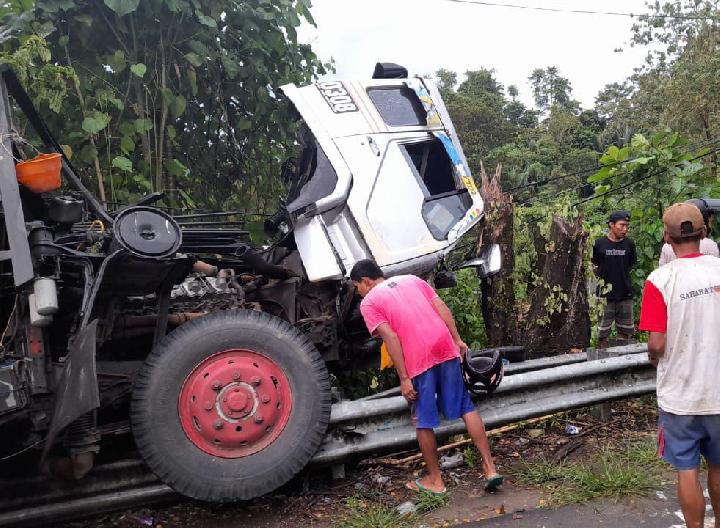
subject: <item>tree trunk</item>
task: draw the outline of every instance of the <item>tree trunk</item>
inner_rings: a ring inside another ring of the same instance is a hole
[[[485,222],[478,238],[478,249],[489,244],[499,244],[502,255],[502,270],[483,284],[482,300],[483,316],[489,347],[514,345],[517,340],[517,310],[513,277],[514,263],[513,207],[511,194],[503,193],[500,182],[501,166],[497,167],[494,176],[489,178],[481,162],[481,189],[485,205]]]
[[[530,296],[530,305],[523,334],[524,345],[527,349],[529,358],[533,358],[570,352],[574,348],[586,348],[590,343],[590,324],[584,258],[588,234],[582,227],[582,216],[572,223],[558,216],[553,216],[549,241],[540,283]]]

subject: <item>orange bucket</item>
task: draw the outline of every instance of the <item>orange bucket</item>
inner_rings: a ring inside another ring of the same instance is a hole
[[[60,153],[51,153],[47,154],[40,154],[34,158],[16,163],[16,172],[17,180],[31,191],[35,193],[40,193],[52,191],[61,187],[61,166],[62,162]]]

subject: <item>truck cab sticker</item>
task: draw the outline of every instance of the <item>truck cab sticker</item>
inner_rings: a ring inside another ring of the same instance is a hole
[[[341,81],[323,81],[316,83],[316,85],[321,94],[334,113],[340,113],[357,112],[358,108]]]

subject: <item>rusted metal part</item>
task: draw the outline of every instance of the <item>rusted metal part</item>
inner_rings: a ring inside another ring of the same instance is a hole
[[[190,440],[200,449],[211,455],[223,458],[239,458],[251,455],[267,447],[277,439],[290,418],[292,410],[292,390],[289,382],[282,370],[275,362],[259,353],[249,350],[231,349],[209,357],[197,366],[186,379],[178,400],[178,409],[183,430]]]

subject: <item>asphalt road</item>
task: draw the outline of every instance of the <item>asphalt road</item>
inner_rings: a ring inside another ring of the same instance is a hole
[[[665,487],[648,497],[615,501],[609,500],[595,501],[580,505],[572,505],[556,509],[537,509],[464,525],[462,528],[573,528],[594,528],[598,527],[627,528],[645,527],[650,528],[685,528],[674,487]],[[713,515],[708,501],[705,528],[715,528]]]

